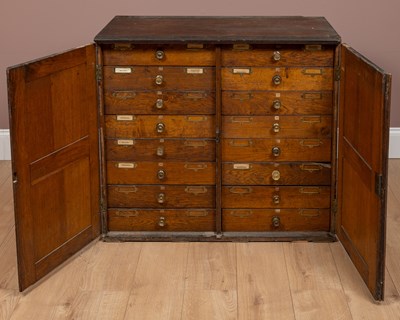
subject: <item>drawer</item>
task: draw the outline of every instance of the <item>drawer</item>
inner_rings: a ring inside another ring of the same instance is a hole
[[[330,200],[331,198],[330,187],[320,186],[285,186],[279,187],[257,186],[226,186],[222,188],[222,207],[225,208],[330,208]]]
[[[104,89],[109,90],[187,90],[191,91],[196,90],[215,91],[215,69],[208,67],[141,67],[131,66],[127,67],[119,66],[113,67],[107,66],[103,68],[104,76]]]
[[[213,208],[215,205],[215,186],[192,186],[144,185],[108,185],[107,190],[109,207],[127,207],[164,208]]]
[[[183,137],[190,138],[215,138],[215,116],[201,115],[188,115],[184,116],[172,115],[163,116],[149,115],[109,115],[105,116],[106,134],[106,138],[133,138],[137,137],[144,138],[179,138]]]
[[[333,103],[332,91],[316,92],[288,91],[278,92],[274,91],[222,91],[222,113],[225,115],[293,115],[297,114],[312,115],[314,114],[318,115],[333,114],[333,109],[332,105]]]
[[[204,46],[199,44],[180,45],[133,45],[125,43],[127,44],[122,44],[112,45],[103,51],[103,61],[104,65],[150,65],[165,66],[169,65],[184,66],[211,66],[215,65],[215,49],[211,46]]]
[[[225,185],[302,185],[308,186],[319,185],[325,185],[329,186],[331,182],[331,165],[326,163],[303,163],[300,162],[296,163],[222,163],[222,183]]]
[[[321,48],[321,50],[315,50],[311,51],[306,49],[305,45],[299,46],[283,46],[251,45],[248,50],[238,50],[234,48],[226,48],[221,51],[222,66],[325,66],[332,67],[334,64],[334,48]]]
[[[331,139],[221,139],[222,149],[222,161],[307,161],[327,162],[331,161]]]
[[[215,114],[215,92],[199,91],[178,92],[170,91],[143,91],[127,90],[109,89],[104,92],[105,104],[105,110],[106,114]]]
[[[272,231],[329,231],[330,217],[329,209],[310,209],[305,209],[222,209],[222,230],[226,232],[232,232],[251,231],[255,232]]]
[[[225,68],[221,68],[221,81],[223,90],[288,90],[311,91],[318,91],[333,90],[333,69],[325,67],[317,68],[283,68],[239,67]]]
[[[109,231],[187,231],[199,232],[200,231],[215,231],[215,210],[205,209],[108,209],[108,227]]]
[[[206,185],[215,184],[215,163],[211,162],[125,162],[107,161],[107,182],[110,184],[169,184]]]
[[[228,138],[327,138],[331,137],[332,117],[330,116],[312,116],[308,115],[302,116],[277,116],[223,116],[222,119],[223,137]]]
[[[215,140],[185,139],[176,140],[168,139],[105,139],[106,155],[106,160],[112,160],[123,161],[127,160],[132,161],[137,161],[139,160],[146,161],[179,160],[184,161],[188,159],[192,161],[215,161]]]

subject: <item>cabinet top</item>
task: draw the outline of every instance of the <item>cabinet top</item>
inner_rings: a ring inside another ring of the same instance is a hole
[[[197,42],[215,44],[241,43],[282,44],[306,44],[310,43],[329,44],[340,44],[340,37],[324,17],[278,16],[227,17],[187,16],[115,16],[94,39],[96,43],[130,42],[141,43],[178,43]]]

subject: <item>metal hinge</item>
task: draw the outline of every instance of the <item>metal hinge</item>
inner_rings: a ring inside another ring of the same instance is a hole
[[[383,180],[383,176],[380,174],[376,174],[375,177],[375,193],[381,198],[385,197],[384,196]]]
[[[334,77],[335,81],[340,81],[341,77],[341,70],[340,66],[336,66],[334,70]]]
[[[334,199],[332,203],[332,211],[335,215],[337,212],[338,208],[338,204],[337,199]]]
[[[101,82],[102,80],[102,70],[101,65],[96,65],[96,80],[97,82]]]

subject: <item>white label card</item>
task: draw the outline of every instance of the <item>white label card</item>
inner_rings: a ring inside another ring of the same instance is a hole
[[[187,68],[186,70],[187,74],[202,74],[204,73],[204,69],[202,68]]]
[[[132,73],[132,68],[126,67],[116,67],[114,70],[115,73],[119,73],[126,74]]]

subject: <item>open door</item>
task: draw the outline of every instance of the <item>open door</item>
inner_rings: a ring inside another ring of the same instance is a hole
[[[340,104],[339,109],[338,198],[337,234],[369,289],[376,300],[383,300],[384,290],[386,203],[389,126],[389,111],[391,76],[373,64],[351,48],[342,44],[341,55]]]
[[[43,59],[13,67],[8,70],[9,102],[16,230],[19,283],[21,291],[33,284],[100,234],[99,198],[99,171],[95,68],[95,49],[94,44]]]

